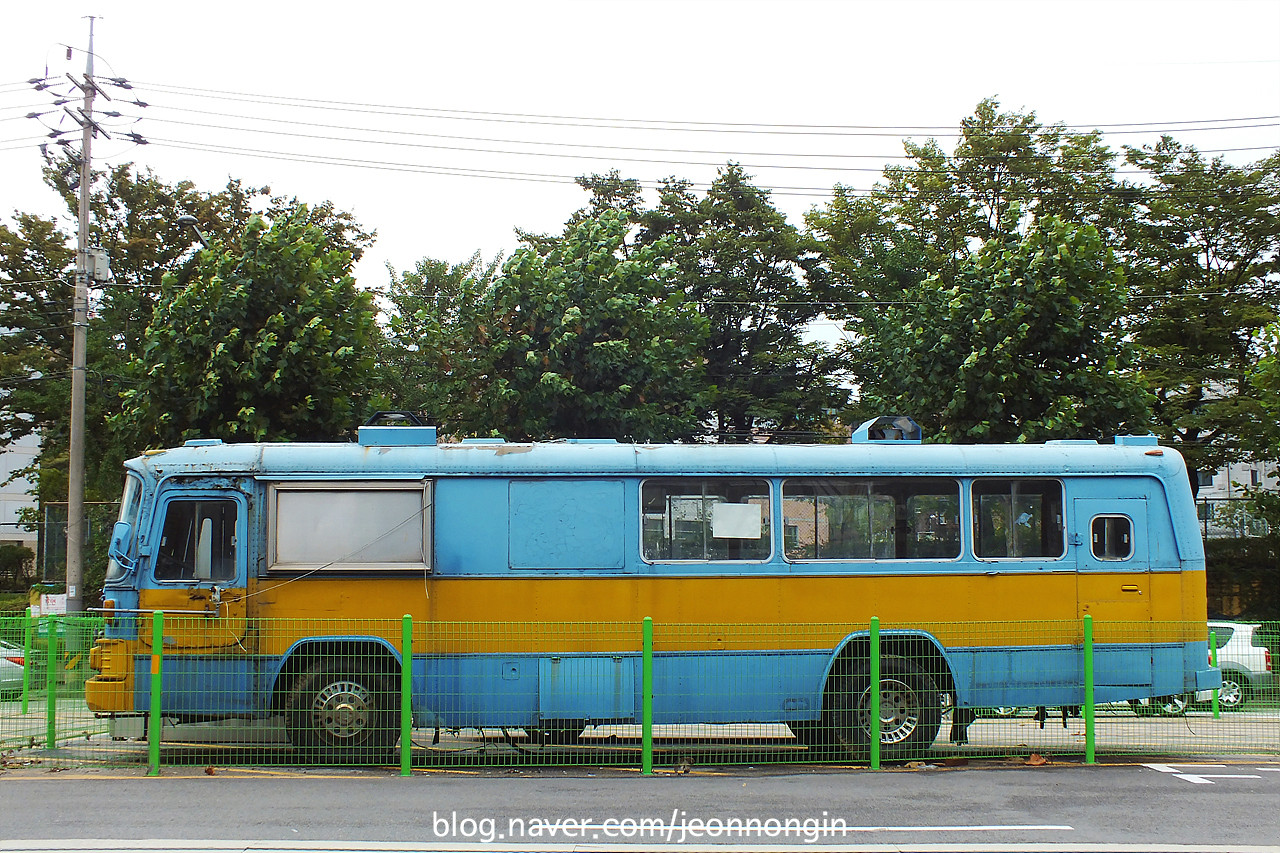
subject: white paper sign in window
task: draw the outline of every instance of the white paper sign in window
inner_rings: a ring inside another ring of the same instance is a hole
[[[763,528],[761,506],[754,504],[718,503],[714,505],[712,519],[712,537],[716,539],[740,539],[755,540],[761,537]]]

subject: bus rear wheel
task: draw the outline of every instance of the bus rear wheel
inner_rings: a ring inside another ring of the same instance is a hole
[[[881,660],[880,703],[881,752],[883,757],[898,758],[918,756],[932,745],[940,729],[942,713],[938,689],[932,678],[909,659],[891,656]],[[871,734],[871,682],[868,662],[854,664],[852,671],[833,675],[829,681],[828,698],[831,730],[836,740],[855,758],[862,758],[868,753]]]
[[[540,726],[529,729],[527,733],[532,741],[545,746],[572,745],[579,743],[586,726],[586,720],[543,720]]]
[[[399,698],[388,675],[351,661],[320,661],[298,675],[287,701],[286,724],[291,742],[308,756],[313,756],[319,760],[347,763],[388,763],[393,757],[398,732]]]

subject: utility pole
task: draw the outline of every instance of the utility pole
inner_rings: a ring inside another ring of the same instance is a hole
[[[84,83],[80,86],[84,95],[82,114],[79,120],[83,128],[80,171],[76,276],[73,303],[73,351],[72,355],[68,486],[67,541],[66,553],[67,613],[78,613],[84,610],[83,592],[84,498],[85,474],[85,411],[89,280],[94,270],[89,248],[89,202],[92,176],[91,161],[92,140],[96,129],[93,120],[93,106],[96,89],[94,82],[94,45],[93,28],[95,17],[89,19],[89,40]]]

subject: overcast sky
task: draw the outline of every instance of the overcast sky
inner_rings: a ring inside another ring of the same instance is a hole
[[[819,0],[470,2],[136,2],[55,0],[3,3],[0,19],[0,216],[19,210],[66,216],[40,179],[36,140],[47,130],[25,113],[49,108],[51,96],[16,84],[29,78],[83,73],[90,15],[95,15],[96,76],[126,78],[134,90],[108,89],[122,118],[102,118],[116,138],[94,143],[95,164],[144,163],[170,184],[187,178],[204,190],[218,190],[232,176],[310,201],[331,200],[380,236],[357,272],[363,285],[382,286],[387,262],[402,269],[427,256],[460,263],[478,249],[488,256],[516,248],[515,228],[553,232],[587,199],[571,177],[612,168],[649,183],[674,174],[704,184],[727,159],[742,162],[797,226],[835,182],[866,189],[902,149],[902,139],[935,136],[949,149],[957,125],[984,96],[1074,128],[1107,130],[1111,145],[1152,143],[1160,131],[1243,164],[1280,148],[1280,0],[1052,2],[823,2]],[[53,128],[72,126],[55,113],[40,119]],[[141,147],[121,137],[134,131],[152,143]]]

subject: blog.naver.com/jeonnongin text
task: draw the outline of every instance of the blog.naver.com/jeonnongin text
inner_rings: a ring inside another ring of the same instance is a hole
[[[481,843],[575,841],[591,842],[642,841],[678,844],[709,840],[764,840],[811,843],[871,832],[971,831],[1028,830],[1069,830],[1064,826],[894,826],[855,826],[824,811],[817,817],[705,817],[689,815],[686,810],[676,808],[666,817],[564,817],[560,818],[530,817],[495,818],[456,812],[431,812],[430,827],[434,837]]]
[[[668,843],[681,843],[707,839],[750,838],[816,842],[825,838],[836,838],[851,831],[846,821],[823,812],[821,817],[720,818],[691,816],[678,807],[667,817],[566,817],[558,818],[528,817],[497,818],[472,815],[455,811],[431,813],[431,832],[437,838],[449,838],[487,843],[504,842],[570,840],[582,841],[641,840]]]

